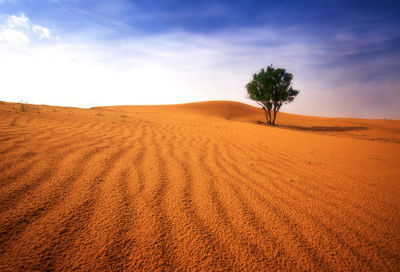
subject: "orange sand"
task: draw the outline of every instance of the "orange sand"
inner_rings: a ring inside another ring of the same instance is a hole
[[[279,127],[263,126],[264,116],[260,109],[238,103],[220,101],[167,106],[129,106],[83,109],[28,105],[23,113],[19,104],[0,102],[0,271],[65,271],[213,270],[392,271],[400,271],[400,121],[307,117],[282,113],[278,117]]]

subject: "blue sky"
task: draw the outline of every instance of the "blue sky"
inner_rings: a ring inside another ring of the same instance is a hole
[[[271,64],[285,68],[294,74],[294,87],[302,91],[296,101],[284,107],[283,111],[301,114],[327,116],[347,116],[377,118],[400,118],[400,1],[220,1],[138,1],[118,0],[108,1],[50,0],[44,1],[0,0],[0,77],[0,100],[13,101],[27,100],[32,103],[87,107],[99,105],[136,104],[164,104],[211,100],[234,100],[252,104],[246,97],[245,86],[252,74]]]

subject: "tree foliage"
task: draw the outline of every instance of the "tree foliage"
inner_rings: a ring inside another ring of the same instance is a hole
[[[285,69],[279,68],[274,68],[271,64],[266,70],[262,69],[258,74],[254,74],[252,79],[246,86],[249,97],[260,105],[265,112],[267,123],[271,125],[275,125],[276,117],[283,104],[292,102],[299,92],[299,91],[292,88],[291,84],[293,77],[292,73],[287,73]]]

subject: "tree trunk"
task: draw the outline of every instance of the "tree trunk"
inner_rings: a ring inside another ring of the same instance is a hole
[[[271,125],[271,118],[272,120],[271,115],[271,109],[268,110],[269,120],[269,125]]]
[[[275,111],[274,109],[274,116],[272,125],[276,126],[275,125],[275,124],[277,113],[279,111]]]
[[[267,125],[270,121],[268,117],[269,116],[267,111],[264,107],[264,111],[266,119],[266,120]]]

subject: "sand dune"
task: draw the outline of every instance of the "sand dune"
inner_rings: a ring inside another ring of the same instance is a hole
[[[278,118],[279,127],[263,126],[264,116],[259,109],[237,102],[217,101],[166,106],[120,106],[83,109],[28,105],[23,113],[19,104],[0,102],[0,271],[108,271],[195,270],[218,271],[236,270],[259,271],[265,270],[338,271],[400,271],[400,121],[310,117],[281,113]]]

